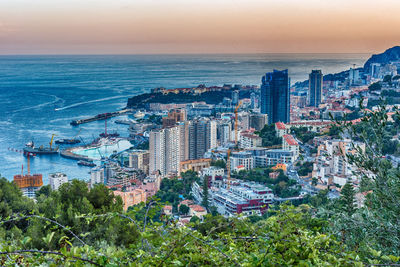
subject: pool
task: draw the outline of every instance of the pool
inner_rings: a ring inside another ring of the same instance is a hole
[[[113,144],[104,144],[94,148],[79,148],[73,151],[74,154],[85,156],[93,160],[101,160],[102,156],[104,157],[108,157],[111,155],[116,151],[117,153],[128,149],[132,147],[132,145],[129,141],[122,139]]]

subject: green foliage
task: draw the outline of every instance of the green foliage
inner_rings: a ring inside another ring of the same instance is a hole
[[[181,195],[186,199],[192,199],[191,193],[191,189],[194,182],[199,180],[197,173],[193,171],[188,171],[184,173],[181,173],[181,179],[176,178],[170,179],[163,179],[161,183],[160,189],[157,193],[156,196],[161,199],[162,202],[167,202],[171,204],[176,207],[182,199],[178,196]]]
[[[269,147],[270,146],[281,145],[282,143],[282,138],[276,136],[275,124],[266,124],[260,132],[258,133],[259,135],[262,139],[262,145],[265,146]]]
[[[208,197],[209,197],[208,191],[208,187],[209,177],[208,176],[204,176],[203,181],[203,199],[201,204],[206,208],[207,211],[209,207]]]
[[[47,197],[49,196],[51,192],[51,188],[50,185],[44,185],[46,186],[42,186],[38,191],[35,192],[36,199],[37,198],[41,195],[45,195]]]
[[[391,85],[392,81],[392,76],[390,75],[385,75],[383,79],[383,82],[387,83]]]
[[[187,215],[189,212],[189,207],[183,204],[182,203],[179,207],[179,213],[182,215]]]
[[[343,187],[341,191],[341,195],[340,200],[341,207],[347,214],[351,216],[354,213],[355,209],[355,203],[354,205],[355,200],[354,195],[355,197],[355,193],[352,182],[350,181],[348,181]]]
[[[299,176],[305,176],[312,172],[313,168],[313,162],[304,162],[300,163],[298,171]]]
[[[329,129],[328,136],[332,137],[332,138],[336,139],[340,138],[341,130],[341,128],[335,124],[332,124]]]
[[[355,165],[359,170],[358,174],[361,181],[361,191],[367,195],[363,207],[355,209],[351,206],[351,198],[354,193],[349,186],[345,187],[338,205],[339,209],[335,209],[333,205],[321,210],[322,217],[334,223],[327,230],[338,237],[351,249],[356,249],[361,258],[369,260],[379,254],[395,255],[387,258],[394,258],[399,256],[400,238],[400,229],[398,221],[400,195],[400,170],[392,166],[391,162],[385,158],[385,141],[390,128],[397,123],[399,116],[398,109],[394,115],[394,123],[389,122],[386,107],[382,104],[375,113],[365,113],[360,123],[356,126],[350,123],[338,122],[353,140],[359,141],[365,144],[365,150],[357,144],[352,144],[356,153],[347,155],[349,163]]]
[[[381,90],[382,86],[380,82],[376,82],[372,84],[368,87],[369,91],[377,91]]]
[[[226,162],[223,160],[215,160],[217,161],[212,161],[211,164],[211,166],[214,166],[219,167],[225,169],[226,169]]]
[[[140,144],[136,146],[136,149],[144,150],[148,150],[149,148],[149,141],[144,141],[146,142],[140,143]]]
[[[295,135],[302,143],[308,143],[313,140],[315,136],[319,136],[319,134],[311,131],[307,127],[301,126],[303,127],[292,127],[291,129],[291,133]]]

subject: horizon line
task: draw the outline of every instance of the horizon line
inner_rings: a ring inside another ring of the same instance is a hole
[[[141,56],[164,55],[297,55],[319,55],[317,54],[324,55],[349,55],[353,54],[366,55],[374,55],[374,52],[241,52],[237,53],[219,52],[213,52],[203,53],[199,52],[191,53],[193,52],[188,53],[182,52],[184,53],[165,53],[162,52],[158,53],[0,53],[0,56]]]

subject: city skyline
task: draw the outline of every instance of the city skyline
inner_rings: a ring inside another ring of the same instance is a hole
[[[165,1],[129,1],[125,0],[109,1],[102,0],[94,1],[63,0],[59,1],[42,0],[33,2],[25,0],[11,1],[0,2],[0,54],[162,54],[247,53],[377,53],[400,43],[400,20],[395,12],[400,8],[399,1],[389,0],[381,1],[379,5],[372,1],[346,1],[342,0],[331,2],[313,0],[299,1],[288,0],[282,1],[270,1],[252,0],[244,2],[224,0],[215,2],[194,0],[186,1],[177,0]]]

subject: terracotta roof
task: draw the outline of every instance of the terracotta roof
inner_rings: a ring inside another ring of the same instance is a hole
[[[197,212],[205,212],[205,210],[202,206],[198,205],[190,205],[189,207],[193,210]]]
[[[168,205],[166,205],[166,207],[165,205],[163,209],[166,210],[172,210],[172,206]]]
[[[286,134],[288,135],[283,135],[283,137],[288,144],[288,145],[293,146],[293,145],[297,146],[299,145],[297,141],[294,139],[292,135],[290,135]]]
[[[281,130],[285,130],[286,129],[285,124],[281,122],[277,122],[276,125],[277,129]]]

